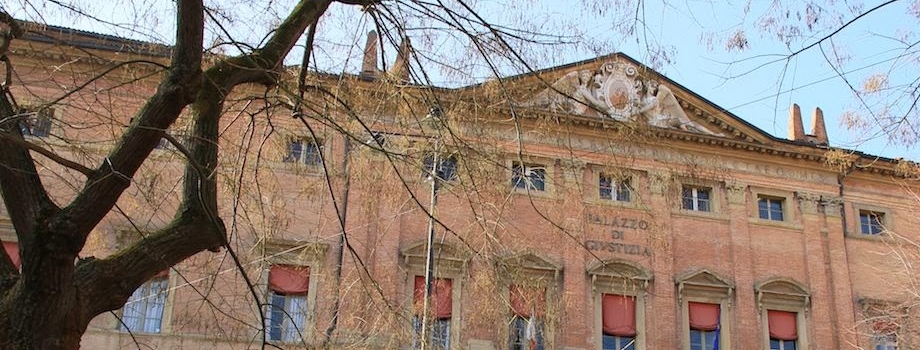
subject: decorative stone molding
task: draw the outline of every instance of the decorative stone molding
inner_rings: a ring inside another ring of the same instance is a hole
[[[837,196],[827,195],[823,195],[821,199],[821,204],[823,208],[823,211],[826,216],[835,217],[840,217],[842,212],[844,201],[843,197]]]
[[[658,195],[667,195],[672,179],[671,173],[664,171],[650,171],[649,176],[650,189],[653,194]]]
[[[725,186],[729,203],[730,204],[745,204],[745,197],[747,185],[735,182],[731,183],[727,183]]]
[[[563,159],[558,161],[562,171],[562,179],[564,184],[574,186],[581,182],[582,176],[586,167],[586,162],[576,159]]]
[[[795,192],[795,197],[798,202],[800,209],[803,214],[807,214],[816,215],[820,213],[819,208],[822,201],[822,195],[808,192]]]

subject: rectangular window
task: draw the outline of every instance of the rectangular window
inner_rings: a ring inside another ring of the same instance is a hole
[[[860,232],[865,235],[878,235],[882,233],[884,229],[883,226],[882,221],[884,218],[884,213],[862,210],[859,211],[860,227]]]
[[[524,318],[517,316],[513,316],[510,326],[510,350],[544,350],[544,338],[543,333],[544,326],[543,321],[532,317],[528,318]]]
[[[311,139],[292,139],[289,143],[287,153],[282,162],[291,163],[301,163],[307,165],[322,165],[322,148],[321,143]]]
[[[36,110],[29,110],[28,108],[20,112],[25,116],[20,122],[20,130],[24,136],[45,137],[49,136],[50,134],[54,112],[54,108],[43,108]]]
[[[720,305],[704,303],[688,302],[688,306],[690,333],[690,350],[714,350],[718,349],[719,338],[720,334]]]
[[[770,340],[770,350],[796,350],[798,337],[797,330],[797,313],[793,312],[773,310],[768,310],[768,324]]]
[[[636,301],[636,297],[610,294],[602,294],[602,350],[635,350],[636,328],[636,320],[635,315]]]
[[[310,267],[287,265],[273,265],[269,272],[269,293],[265,319],[265,330],[268,340],[287,342],[301,342],[308,308],[307,299],[309,288],[309,281]]]
[[[3,247],[13,264],[17,269],[21,269],[21,263],[18,245],[18,243],[14,242],[3,242]]]
[[[512,162],[512,185],[516,188],[538,191],[545,191],[547,170],[544,166],[536,164],[525,164],[518,162]]]
[[[758,204],[759,218],[767,220],[778,221],[784,221],[783,207],[784,205],[784,199],[782,198],[759,196],[758,199]]]
[[[545,288],[530,288],[512,284],[509,288],[509,298],[511,306],[512,316],[509,333],[510,337],[509,342],[509,348],[512,350],[544,350],[544,323],[542,318],[545,314],[545,298],[546,292]]]
[[[130,296],[123,309],[119,330],[124,331],[150,333],[160,333],[163,314],[165,306],[168,289],[168,279],[164,270],[164,272],[148,281],[141,286]]]
[[[898,346],[897,339],[896,335],[892,334],[887,334],[883,335],[877,335],[873,337],[873,344],[875,350],[898,350]]]
[[[429,305],[429,335],[428,339],[430,346],[425,348],[432,349],[450,349],[450,329],[452,313],[452,280],[436,278],[432,282]],[[424,302],[426,287],[424,276],[416,276],[414,280],[414,304],[415,316],[413,320],[413,328],[415,331],[414,348],[420,348],[419,336],[422,334],[422,326]]]
[[[711,211],[711,188],[687,186],[683,186],[682,191],[682,209],[694,211],[709,212]]]
[[[629,177],[618,178],[607,174],[600,174],[598,179],[599,185],[599,198],[613,201],[630,202],[631,188],[629,182]]]
[[[423,163],[422,178],[430,180],[432,179],[432,173],[436,174],[437,178],[441,181],[454,181],[457,177],[457,159],[453,156],[442,156],[438,157],[438,164],[435,164],[435,156],[431,154],[424,158]]]

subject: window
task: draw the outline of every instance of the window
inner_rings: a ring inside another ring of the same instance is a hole
[[[733,286],[724,279],[707,270],[703,269],[689,273],[677,279],[678,299],[682,309],[681,327],[683,331],[682,350],[704,350],[731,349],[731,341],[730,324],[722,324],[721,320],[730,318],[730,312]]]
[[[635,349],[636,333],[636,298],[632,296],[617,295],[611,294],[602,294],[602,350],[631,350]]]
[[[595,295],[595,322],[597,331],[595,340],[602,350],[645,350],[645,319],[644,306],[645,290],[652,279],[652,274],[632,262],[620,260],[611,261],[598,263],[588,269]]]
[[[435,160],[435,156],[431,154],[424,158],[423,164],[422,177],[423,178],[430,180],[433,170],[440,181],[454,181],[457,177],[457,159],[453,156],[442,156],[438,157],[438,165],[434,164]]]
[[[712,210],[711,203],[711,195],[712,191],[711,188],[688,186],[682,186],[682,209],[694,211],[709,212]]]
[[[509,349],[514,350],[544,350],[544,323],[543,318],[545,314],[546,291],[545,288],[535,287],[527,287],[519,285],[512,285],[508,287],[512,314],[509,333],[510,337],[509,342]]]
[[[882,335],[877,335],[873,337],[873,344],[875,350],[898,350],[897,336],[894,334],[886,334]]]
[[[307,165],[318,165],[322,164],[322,148],[321,143],[311,139],[292,139],[288,145],[287,155],[283,158],[283,162],[290,163],[301,163]]]
[[[52,118],[54,114],[54,108],[42,108],[35,110],[30,110],[27,108],[21,112],[24,116],[20,123],[20,129],[23,135],[25,136],[46,137],[50,135],[52,123]]]
[[[160,333],[168,289],[168,285],[167,270],[161,273],[142,285],[130,296],[123,309],[119,330],[133,332],[156,333]]]
[[[798,337],[797,330],[797,313],[788,311],[768,310],[768,322],[769,334],[770,350],[796,350]]]
[[[758,204],[759,218],[767,220],[778,221],[784,221],[783,206],[784,208],[784,199],[782,198],[759,196],[758,199]]]
[[[268,303],[266,307],[265,328],[268,340],[287,342],[301,342],[303,338],[303,331],[308,310],[307,299],[309,288],[309,281],[310,267],[287,265],[273,265],[269,272],[269,288]]]
[[[546,179],[547,171],[545,166],[534,164],[526,164],[518,162],[512,162],[512,186],[516,188],[537,191],[546,191]]]
[[[810,294],[804,287],[790,279],[782,278],[775,278],[756,285],[755,290],[761,319],[764,349],[779,350],[809,349],[807,334],[805,324],[807,320],[807,309],[810,299]]]
[[[451,279],[447,279],[435,278],[432,282],[429,306],[428,329],[429,335],[428,340],[429,344],[428,349],[450,349],[450,331],[452,312],[452,290],[453,284]],[[424,276],[415,276],[414,283],[414,305],[415,313],[413,321],[413,327],[415,331],[414,348],[420,348],[419,338],[422,333],[425,295],[426,287]]]
[[[17,269],[21,269],[21,262],[19,252],[18,243],[14,242],[3,242],[3,247],[13,264]]]
[[[719,348],[720,328],[720,319],[721,309],[719,304],[688,302],[688,309],[690,344],[690,350],[715,350]]]
[[[882,222],[884,218],[884,213],[864,210],[860,210],[859,212],[860,232],[865,235],[880,235],[884,229]]]
[[[632,191],[629,183],[630,181],[629,177],[619,178],[606,174],[601,173],[599,176],[599,198],[609,200],[623,202],[628,202],[631,200],[630,196]]]

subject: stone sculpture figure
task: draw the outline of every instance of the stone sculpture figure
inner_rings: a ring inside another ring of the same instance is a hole
[[[649,81],[644,84],[644,89],[645,95],[641,100],[642,104],[638,112],[640,116],[644,117],[649,125],[664,128],[673,128],[693,132],[703,133],[711,135],[721,136],[721,134],[714,133],[690,120],[685,113],[671,90],[667,86],[663,86],[653,81]]]

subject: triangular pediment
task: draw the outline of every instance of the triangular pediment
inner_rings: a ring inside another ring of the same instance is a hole
[[[778,278],[765,281],[756,285],[755,290],[762,293],[769,293],[781,295],[798,296],[807,296],[811,294],[799,283],[793,280],[784,278]]]
[[[509,268],[513,267],[549,271],[561,271],[562,269],[561,265],[552,262],[547,259],[530,252],[526,252],[509,256],[500,263]]]
[[[728,139],[758,144],[768,143],[773,137],[646,66],[623,54],[618,53],[590,60],[505,79],[514,82],[509,90],[514,97],[501,103],[511,105],[518,110],[565,116],[589,122],[607,122],[638,126],[647,126],[657,130]]]
[[[705,269],[696,271],[687,274],[681,277],[676,278],[676,283],[682,283],[686,285],[692,285],[713,287],[726,288],[731,288],[731,283],[709,271]]]

